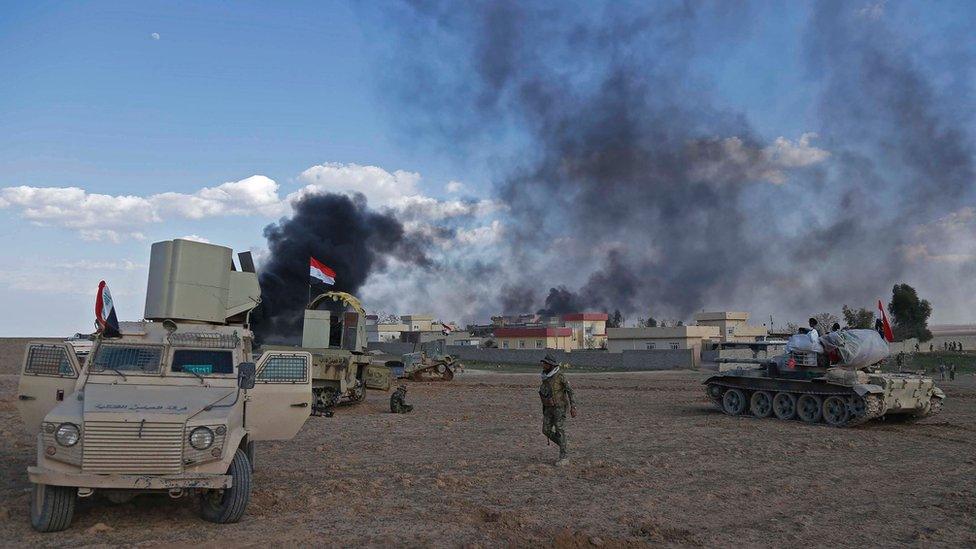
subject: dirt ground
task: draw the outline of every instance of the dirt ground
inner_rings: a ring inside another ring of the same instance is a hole
[[[252,501],[239,525],[213,525],[197,518],[193,500],[144,495],[118,506],[98,497],[83,501],[68,532],[41,535],[30,530],[28,515],[29,484],[24,473],[34,454],[30,436],[23,433],[15,409],[17,377],[4,356],[0,385],[0,539],[4,545],[127,545],[188,544],[376,546],[619,546],[656,545],[695,546],[870,545],[976,545],[976,383],[972,376],[942,385],[948,395],[943,414],[913,425],[875,423],[849,430],[771,420],[726,417],[704,403],[700,373],[570,374],[581,401],[581,416],[570,422],[572,464],[564,469],[551,466],[558,450],[542,437],[536,375],[466,372],[451,383],[410,384],[408,398],[417,408],[407,416],[386,413],[388,395],[372,392],[365,404],[341,409],[334,418],[310,418],[295,440],[259,446]]]

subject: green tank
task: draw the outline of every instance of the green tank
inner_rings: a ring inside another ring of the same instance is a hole
[[[887,345],[874,330],[843,330],[820,337],[822,348],[807,350],[787,347],[787,353],[772,360],[738,361],[754,364],[752,368],[740,368],[709,377],[703,382],[707,396],[714,405],[728,415],[750,415],[761,418],[798,419],[807,423],[823,423],[837,427],[854,426],[882,418],[886,421],[912,421],[935,415],[941,411],[945,396],[930,377],[911,373],[884,373],[880,367],[888,355]]]

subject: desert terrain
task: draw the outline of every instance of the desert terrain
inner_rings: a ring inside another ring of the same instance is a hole
[[[552,467],[558,451],[542,437],[536,375],[467,371],[451,383],[409,383],[408,401],[416,406],[411,415],[388,414],[388,394],[371,392],[365,404],[340,409],[333,418],[310,418],[294,441],[259,445],[251,504],[239,525],[214,525],[197,518],[194,500],[144,495],[119,506],[97,496],[82,501],[69,531],[42,535],[29,528],[26,468],[32,461],[33,439],[23,432],[15,409],[17,370],[23,347],[9,340],[0,353],[0,537],[4,544],[40,546],[189,544],[259,546],[317,545],[334,546],[644,546],[866,545],[969,546],[976,544],[976,386],[972,374],[942,385],[948,396],[943,414],[912,425],[875,423],[851,429],[723,416],[704,401],[700,380],[707,374],[695,372],[614,373],[570,373],[581,403],[579,418],[570,421],[571,466]]]

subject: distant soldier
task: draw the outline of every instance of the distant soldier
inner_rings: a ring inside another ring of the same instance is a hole
[[[941,381],[945,381],[946,368],[945,364],[940,362],[939,366],[940,378]]]
[[[560,450],[559,459],[555,462],[555,466],[563,466],[569,464],[567,435],[565,427],[566,410],[568,406],[571,417],[575,418],[577,414],[574,392],[554,359],[547,355],[540,362],[543,368],[541,385],[539,392],[543,407],[543,434],[550,440],[558,445]]]
[[[930,344],[930,352],[933,352],[934,350],[934,344]]]
[[[408,413],[412,411],[413,406],[405,403],[406,394],[407,390],[405,386],[399,385],[390,399],[390,405],[391,413]]]
[[[950,382],[955,380],[956,369],[956,365],[952,363],[949,367]]]

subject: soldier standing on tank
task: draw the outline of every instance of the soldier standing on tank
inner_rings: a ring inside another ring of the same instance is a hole
[[[395,391],[390,400],[390,405],[391,413],[407,413],[412,411],[413,406],[405,403],[406,391],[406,387],[400,384]]]
[[[550,440],[558,445],[560,450],[559,459],[555,462],[555,466],[563,466],[569,464],[567,435],[565,427],[566,412],[568,406],[571,417],[576,418],[577,412],[574,392],[569,384],[556,361],[547,354],[540,362],[543,368],[541,385],[539,392],[543,407],[543,434]]]

